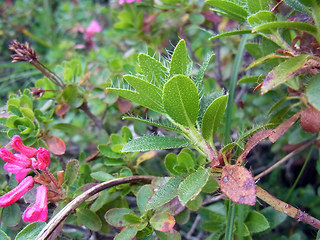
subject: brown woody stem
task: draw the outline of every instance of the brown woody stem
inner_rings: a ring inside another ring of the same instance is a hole
[[[108,188],[119,185],[127,183],[146,182],[150,182],[156,177],[152,176],[131,176],[128,177],[113,179],[109,181],[101,183],[91,188],[74,199],[64,207],[61,211],[56,214],[42,230],[37,237],[36,240],[45,240],[49,238],[60,224],[65,220],[68,215],[72,214],[77,207],[86,200],[95,194],[100,192]]]
[[[295,219],[299,222],[304,222],[318,229],[320,229],[320,221],[317,219],[309,215],[303,211],[292,206],[278,199],[263,189],[261,187],[257,186],[257,197],[258,197],[262,200],[267,203],[271,206],[276,210],[282,212],[291,217]]]

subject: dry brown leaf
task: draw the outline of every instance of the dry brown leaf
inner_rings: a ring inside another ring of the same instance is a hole
[[[245,167],[236,165],[228,165],[223,168],[221,177],[220,182],[220,187],[222,192],[233,202],[248,205],[255,205],[256,201],[256,185],[254,179],[252,175]]]
[[[269,135],[269,140],[273,143],[277,141],[292,125],[296,122],[300,115],[300,113],[297,113],[278,126],[278,127],[274,129],[274,133],[270,136]]]
[[[132,103],[128,100],[120,98],[119,98],[117,102],[118,108],[119,109],[121,113],[125,113],[129,111],[132,105]]]
[[[310,108],[303,109],[301,112],[301,116],[300,120],[301,126],[304,131],[312,133],[316,133],[319,132],[320,128],[320,111],[312,107],[308,107]]]
[[[245,159],[249,152],[260,142],[274,133],[274,130],[270,129],[266,130],[262,130],[253,134],[249,140],[246,144],[244,150],[240,156],[238,158],[236,163],[239,164],[241,164]]]
[[[53,136],[51,136],[46,139],[46,143],[49,149],[49,151],[56,155],[62,155],[64,154],[66,149],[64,141],[61,138]]]

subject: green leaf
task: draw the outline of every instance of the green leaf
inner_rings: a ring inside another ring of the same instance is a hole
[[[219,38],[227,37],[228,36],[239,35],[246,34],[250,34],[252,33],[251,29],[247,29],[249,30],[236,30],[228,32],[220,33],[216,35],[211,37],[210,39],[209,37],[209,40],[213,40]]]
[[[193,199],[200,193],[202,189],[205,185],[209,177],[209,170],[200,168],[200,169],[195,172],[191,174],[186,178],[184,180],[179,186],[178,190],[179,194],[178,196],[180,201],[182,205],[186,205],[187,202]]]
[[[193,211],[195,211],[199,210],[199,209],[202,205],[203,199],[202,201],[202,197],[200,194],[196,196],[195,199],[188,201],[186,205],[187,208]]]
[[[79,170],[79,163],[77,159],[72,159],[67,163],[64,175],[64,183],[67,186],[71,186],[75,181],[77,177]]]
[[[66,123],[58,123],[53,125],[52,126],[51,124],[50,129],[55,129],[60,130],[66,133],[75,134],[82,134],[80,133],[84,130],[83,129],[74,125]]]
[[[33,120],[34,116],[34,113],[32,109],[24,107],[20,107],[20,110],[23,116],[29,118],[27,119]]]
[[[103,181],[108,181],[112,179],[114,179],[114,177],[110,174],[103,171],[96,171],[98,172],[94,172],[90,174],[91,177],[96,180]]]
[[[138,225],[131,225],[133,226],[129,226],[121,230],[121,232],[115,236],[114,240],[130,240],[134,239],[138,231],[137,226]]]
[[[264,23],[276,21],[276,16],[273,12],[269,11],[260,11],[256,13],[250,16],[249,16],[247,20],[250,25],[255,26],[260,25]]]
[[[4,231],[0,230],[0,239],[3,240],[11,240],[11,239]]]
[[[70,104],[76,100],[78,93],[77,86],[76,86],[72,84],[68,84],[64,89],[62,93],[62,96],[65,102],[69,104]]]
[[[138,121],[149,125],[150,125],[161,128],[166,129],[166,130],[175,132],[182,133],[182,131],[180,129],[176,127],[171,123],[169,121],[165,122],[157,122],[146,119],[143,119],[139,117],[134,117],[126,116],[121,119],[130,120]]]
[[[46,223],[41,221],[37,221],[37,222],[32,223],[23,228],[17,235],[15,239],[16,240],[32,240],[36,239],[36,238],[41,231],[46,225]]]
[[[307,7],[302,4],[299,0],[284,0],[285,4],[286,4],[292,8],[302,13],[307,14],[308,14],[309,16],[310,12]]]
[[[124,215],[123,216],[124,220],[130,223],[131,224],[137,224],[141,223],[142,220],[141,219],[137,214],[133,213],[129,213]]]
[[[296,57],[293,57],[280,64],[276,67],[270,72],[268,74],[264,80],[261,89],[261,94],[264,94],[270,90],[283,83],[288,80],[294,76],[294,72],[296,71],[303,66],[309,58],[311,56],[307,55],[300,55]]]
[[[210,62],[210,61],[214,59],[215,55],[212,51],[211,53],[208,53],[204,60],[203,64],[201,66],[196,77],[196,79],[195,83],[198,89],[198,93],[202,87],[203,77],[204,79],[205,72]]]
[[[248,215],[246,219],[245,223],[251,233],[258,233],[266,230],[270,227],[268,221],[263,214],[260,213],[256,211],[251,211]]]
[[[206,3],[222,11],[217,11],[229,17],[234,20],[241,22],[245,22],[246,18],[247,18],[248,12],[241,6],[237,4],[230,1],[220,0],[207,0]],[[213,11],[216,11],[214,8]]]
[[[150,109],[160,113],[164,113],[164,110],[157,105],[155,105],[147,99],[145,98],[143,93],[140,94],[140,93],[133,91],[125,89],[111,88],[107,88],[107,90],[116,94],[122,97],[138,104],[142,106]]]
[[[4,208],[3,208],[1,216],[1,223],[9,227],[13,227],[19,224],[21,217],[21,211],[19,205],[16,203],[15,203],[11,205]]]
[[[269,207],[263,209],[261,212],[266,218],[267,219],[270,226],[270,229],[272,229],[276,227],[282,223],[283,222],[284,222],[287,217],[287,215],[283,213],[273,209],[270,205]]]
[[[101,153],[102,154],[107,157],[110,158],[114,159],[119,158],[120,158],[124,155],[123,154],[112,151],[111,147],[109,145],[101,144],[99,146],[98,144],[98,149]]]
[[[207,193],[212,193],[217,190],[219,189],[219,185],[216,179],[216,178],[211,175],[210,175],[207,182],[203,188],[202,187],[202,192]]]
[[[205,140],[211,142],[213,141],[213,137],[218,128],[219,125],[221,121],[225,111],[228,99],[228,95],[224,95],[216,99],[210,104],[205,113],[202,122],[202,126],[201,131],[203,136]]]
[[[186,44],[184,40],[183,39],[179,41],[173,53],[170,64],[170,69],[169,74],[170,72],[170,77],[175,76],[173,75],[179,74],[186,75],[187,71],[187,68],[189,61],[187,54]]]
[[[189,172],[193,170],[195,166],[195,162],[193,158],[188,153],[184,152],[181,151],[177,157],[177,160],[178,166],[177,166],[173,169],[183,172]],[[182,167],[182,171],[180,170]]]
[[[168,75],[167,69],[160,62],[154,58],[148,55],[140,53],[138,57],[139,64],[143,72],[143,73],[146,77],[147,81],[159,87],[162,86],[166,79]]]
[[[189,146],[190,144],[187,140],[178,138],[170,137],[150,136],[144,136],[146,137],[137,138],[131,141],[124,145],[122,152],[130,152],[143,151],[147,151],[163,149],[180,148]]]
[[[176,75],[167,82],[164,87],[163,92],[163,100],[164,108],[169,116],[175,121],[180,124],[186,126],[190,126],[190,127],[194,125],[197,119],[199,108],[199,98],[196,85],[191,79],[185,76],[181,75]]]
[[[7,105],[8,106],[14,106],[18,108],[20,107],[20,99],[16,98],[10,98],[9,100],[8,98]]]
[[[105,205],[118,199],[120,199],[119,198],[121,194],[120,192],[113,192],[111,193],[107,190],[103,190],[105,191],[100,192],[99,196],[95,200],[90,206],[90,210],[94,212],[96,212],[101,209],[103,211],[104,211],[103,209],[104,205]],[[100,213],[99,211],[98,214]]]
[[[179,175],[179,172],[175,170],[175,168],[178,164],[177,159],[177,155],[176,155],[173,153],[169,153],[165,158],[165,166],[168,171],[171,175],[175,176]]]
[[[132,134],[130,130],[127,126],[123,126],[121,129],[121,135],[123,140],[122,143],[126,143],[133,138]]]
[[[76,215],[77,219],[77,223],[78,221],[79,225],[83,225],[93,231],[98,231],[101,229],[102,225],[102,223],[98,215],[92,211],[88,209],[78,209]]]
[[[247,4],[250,12],[253,13],[255,13],[261,10],[267,10],[269,7],[270,1],[268,0],[247,0]]]
[[[163,232],[168,232],[172,229],[175,224],[175,220],[173,216],[169,213],[165,212],[161,212],[159,213],[155,213],[151,218],[149,222],[150,222],[150,224],[155,230]]]
[[[263,81],[261,80],[263,80],[265,76],[246,76],[244,77],[243,77],[239,80],[238,80],[237,84],[252,83],[259,83]]]
[[[150,103],[158,108],[162,109],[163,108],[162,103],[162,90],[156,86],[140,78],[133,76],[129,75],[125,75],[124,77],[123,75],[124,80],[127,82]]]
[[[270,60],[280,58],[288,59],[289,57],[282,55],[280,55],[272,53],[267,55],[266,55],[260,58],[259,58],[252,62],[250,64],[246,69],[247,70],[253,67],[263,63]]]
[[[158,188],[158,189],[152,196],[148,201],[146,205],[145,210],[149,210],[152,209],[157,208],[167,203],[177,196],[178,195],[178,191],[177,190],[179,185],[182,181],[183,179],[179,177],[175,177],[173,178],[172,178],[162,186]]]
[[[130,223],[124,219],[124,215],[129,214],[134,214],[134,213],[131,209],[125,208],[113,208],[109,210],[108,210],[105,215],[105,220],[111,225],[115,227],[124,227],[130,225]]]
[[[320,111],[320,103],[319,99],[320,93],[320,80],[319,75],[315,75],[309,82],[306,88],[306,94],[308,98],[309,103],[314,107]]]
[[[317,38],[317,28],[313,25],[305,22],[291,21],[278,21],[274,22],[270,22],[256,26],[253,30],[253,32],[257,32],[270,33],[270,31],[277,30],[280,28],[293,29],[303,31],[312,35]]]
[[[171,230],[173,231],[167,232],[155,231],[155,232],[157,236],[160,240],[181,240],[181,236],[179,232],[178,232],[174,229]]]
[[[142,216],[146,211],[146,208],[148,200],[153,195],[152,186],[150,185],[143,185],[139,190],[137,194],[137,205]]]
[[[105,165],[108,166],[116,166],[125,165],[127,162],[121,159],[106,159],[104,162]]]

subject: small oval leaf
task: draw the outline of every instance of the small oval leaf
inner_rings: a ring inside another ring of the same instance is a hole
[[[23,228],[17,235],[15,239],[16,240],[32,240],[36,239],[36,238],[41,231],[46,225],[46,223],[41,221],[37,221],[37,222],[32,223]]]
[[[175,221],[174,216],[169,213],[165,212],[160,212],[162,213],[157,213],[151,217],[153,218],[150,219],[150,223],[153,228],[158,231],[164,232],[168,232],[169,231],[174,227],[175,223]]]
[[[125,220],[124,215],[129,214],[134,214],[134,213],[131,209],[123,208],[115,208],[108,210],[105,215],[105,220],[111,225],[117,227],[124,227],[130,225],[131,223]]]
[[[62,155],[64,154],[66,149],[64,141],[61,138],[53,136],[51,136],[46,139],[46,144],[47,144],[49,149],[53,154],[58,155]]]
[[[200,193],[202,189],[206,184],[208,180],[209,176],[209,170],[200,168],[200,169],[195,172],[191,174],[186,178],[184,180],[179,186],[178,190],[179,194],[178,196],[180,201],[182,205],[186,205],[189,201],[193,199]]]
[[[202,122],[202,126],[201,131],[203,136],[207,141],[212,142],[213,137],[218,128],[219,125],[221,121],[225,111],[228,99],[228,95],[224,95],[224,96],[219,97],[212,102],[207,109],[204,115]]]

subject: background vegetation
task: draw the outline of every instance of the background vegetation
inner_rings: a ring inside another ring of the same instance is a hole
[[[316,0],[257,1],[227,0],[190,1],[184,0],[145,0],[121,4],[116,1],[46,1],[8,0],[0,3],[0,47],[1,145],[5,147],[14,135],[20,135],[25,145],[48,148],[51,153],[50,171],[55,174],[64,169],[63,189],[64,197],[58,202],[49,203],[48,221],[76,197],[100,183],[127,177],[138,176],[155,176],[161,178],[143,178],[136,184],[109,185],[78,205],[59,227],[52,239],[134,239],[209,239],[318,239],[317,229],[275,210],[263,201],[247,205],[233,203],[225,197],[228,193],[219,189],[221,173],[229,163],[245,166],[254,177],[283,160],[282,165],[273,168],[269,174],[254,179],[259,186],[278,198],[318,219],[320,218],[320,164],[319,160],[320,96],[320,83],[318,71],[320,64],[320,28],[319,5]],[[1,239],[34,239],[44,227],[43,221],[27,225],[21,217],[31,199],[26,195],[15,204],[1,209]],[[13,63],[8,45],[15,39],[22,43],[28,42],[36,52],[37,58],[45,67],[24,61]],[[182,110],[169,90],[176,91],[177,87],[171,87],[168,83],[182,84],[186,99],[195,99],[186,110],[186,118],[175,114]],[[157,196],[155,200],[147,202],[157,192],[166,196],[173,191],[184,187],[180,185],[187,178],[196,184],[183,186],[200,190],[186,197],[176,193],[170,200]],[[1,196],[18,185],[13,175],[0,168]],[[218,155],[211,159],[202,142],[197,144],[188,132],[193,126],[195,135],[201,128],[200,138],[205,140]],[[174,137],[180,142],[156,142],[150,147],[153,137],[138,143],[131,140],[149,136]],[[134,86],[130,80],[136,78],[154,84],[160,91],[147,85]],[[163,106],[153,102],[158,96],[163,96]],[[141,95],[134,97],[125,92],[134,89]],[[185,78],[194,80],[188,84],[179,81]],[[220,106],[208,110],[213,102]],[[266,135],[258,137],[255,133],[261,131]],[[278,136],[271,138],[271,128]]]

